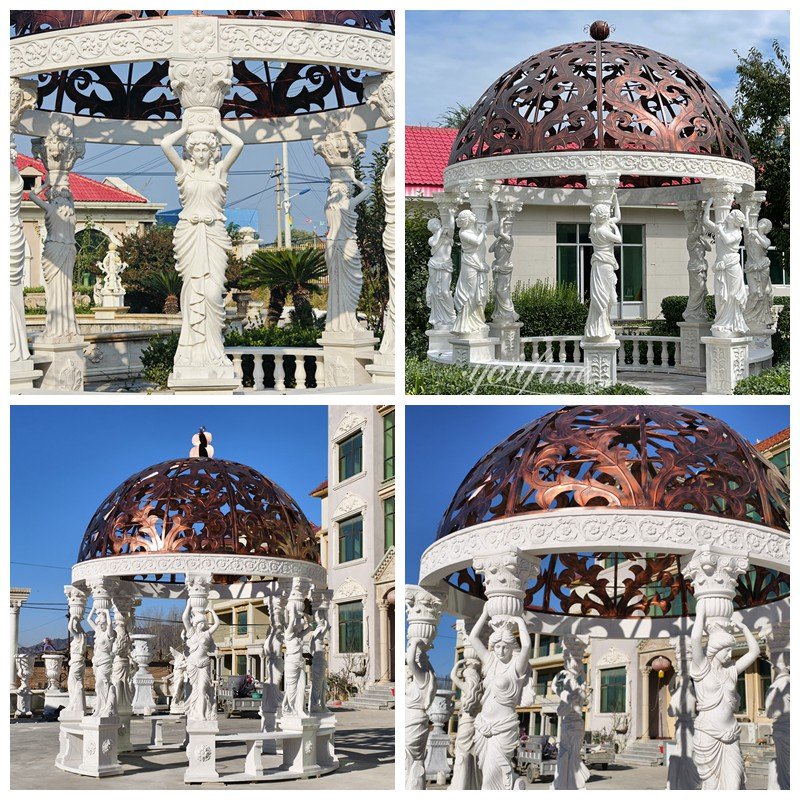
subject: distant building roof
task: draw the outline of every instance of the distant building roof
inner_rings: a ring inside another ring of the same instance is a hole
[[[111,203],[149,203],[148,199],[142,195],[123,190],[106,182],[100,182],[73,172],[69,176],[70,189],[76,202]],[[20,171],[28,168],[32,168],[39,172],[42,176],[46,176],[47,172],[42,162],[22,154],[17,155],[17,166]],[[27,191],[24,195],[24,199],[28,199]]]
[[[326,479],[310,492],[310,496],[314,496],[323,495],[327,494],[328,484],[328,480]]]
[[[764,452],[770,450],[780,444],[784,443],[790,439],[790,428],[787,427],[767,438],[755,444],[756,449],[763,453]]]
[[[443,172],[448,163],[452,146],[458,132],[456,129],[450,128],[407,126],[405,131],[406,139],[406,196],[415,196],[430,197],[433,192],[443,191]]]

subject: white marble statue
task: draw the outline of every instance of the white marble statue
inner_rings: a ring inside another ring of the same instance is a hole
[[[432,235],[427,241],[432,254],[428,262],[428,280],[426,290],[426,302],[430,310],[429,321],[434,330],[452,331],[456,317],[451,286],[453,269],[452,254],[455,220],[454,207],[444,205],[439,208],[442,219],[430,218],[427,226]]]
[[[225,274],[232,243],[227,231],[224,209],[228,186],[228,173],[243,149],[243,140],[217,123],[212,130],[200,129],[190,130],[185,116],[181,128],[163,138],[161,146],[175,172],[182,209],[174,233],[173,243],[177,270],[183,281],[180,300],[182,327],[174,363],[177,371],[180,367],[218,368],[226,375],[231,363],[225,354],[222,334],[225,318],[223,299],[225,292]],[[174,144],[184,137],[184,159],[177,152]],[[220,158],[221,142],[229,144],[230,148],[224,158]]]
[[[687,304],[682,316],[684,321],[691,322],[708,322],[708,316],[706,305],[706,299],[708,295],[707,282],[708,264],[706,255],[712,251],[712,245],[704,227],[701,208],[698,202],[684,212],[687,220],[687,238],[686,245],[688,253],[688,275],[689,287]]]
[[[564,669],[558,672],[551,684],[553,693],[558,696],[557,714],[560,719],[560,732],[558,742],[558,754],[552,789],[569,790],[585,789],[590,774],[581,757],[585,729],[583,713],[583,709],[588,703],[588,689],[586,685],[582,661],[587,642],[579,637],[565,634],[562,638]]]
[[[188,719],[199,720],[213,720],[217,718],[216,697],[212,674],[213,661],[216,648],[213,636],[220,623],[218,616],[212,608],[202,609],[192,605],[191,595],[182,616],[188,651],[186,670],[191,689],[186,704]],[[213,622],[209,625],[207,614],[211,616]]]
[[[109,692],[112,685],[112,667],[114,658],[113,651],[116,637],[108,609],[100,608],[95,605],[89,614],[87,622],[94,632],[92,663],[95,682],[95,703],[92,716],[101,716],[109,703]]]
[[[721,789],[745,789],[746,778],[743,759],[739,744],[740,729],[735,717],[740,701],[737,686],[738,677],[758,658],[760,648],[752,633],[743,625],[737,626],[732,623],[724,625],[716,621],[708,622],[705,603],[698,603],[691,639],[692,656],[691,673],[697,699],[697,715],[694,725],[694,759],[704,790]],[[731,654],[736,644],[735,632],[737,628],[744,636],[748,649],[745,655],[734,661]],[[706,645],[703,649],[704,631],[708,636]]]
[[[614,339],[614,331],[611,322],[612,311],[617,299],[617,271],[619,267],[613,249],[623,241],[618,225],[621,219],[621,215],[618,198],[614,192],[612,204],[602,203],[595,204],[590,213],[590,224],[589,235],[593,248],[591,259],[590,290],[590,303],[585,329],[585,338],[596,341],[607,341]]]
[[[112,649],[113,657],[111,675],[111,683],[115,690],[115,700],[117,708],[123,712],[129,712],[133,698],[132,682],[133,678],[133,673],[131,669],[131,640],[130,636],[131,614],[125,613],[115,605],[114,621],[113,625],[115,634]]]
[[[121,276],[128,266],[127,262],[123,261],[114,242],[109,242],[108,250],[104,258],[96,263],[97,268],[101,271],[103,277],[97,280],[95,284],[95,302],[99,298],[101,305],[104,297],[124,296],[124,288],[121,281]]]
[[[16,711],[15,716],[19,717],[24,716],[31,716],[32,712],[31,704],[32,698],[32,691],[30,687],[30,682],[33,672],[33,666],[29,654],[22,652],[18,652],[15,657],[19,684],[16,690]]]
[[[514,308],[512,297],[512,277],[513,271],[512,256],[514,245],[512,230],[513,223],[516,210],[513,204],[504,204],[502,211],[498,212],[496,200],[491,199],[493,225],[492,228],[495,238],[488,251],[495,257],[491,266],[494,283],[494,307],[492,317],[493,323],[512,324],[518,321],[519,317]]]
[[[83,616],[85,611],[85,594],[75,587],[67,586],[64,591],[68,598],[69,617],[68,624],[68,630],[70,637],[69,647],[70,651],[67,682],[69,699],[67,710],[73,717],[79,717],[83,715],[85,710],[85,689],[84,685],[85,665],[86,633],[82,625]]]
[[[766,631],[761,632],[766,635],[769,656],[773,670],[773,679],[765,697],[765,712],[772,722],[772,736],[775,747],[775,758],[770,762],[767,788],[771,790],[788,790],[790,786],[790,676],[789,624],[783,623],[776,625],[769,625]]]
[[[691,645],[687,636],[683,635],[671,640],[676,656],[674,664],[675,670],[669,685],[670,700],[667,712],[675,721],[675,735],[676,749],[669,759],[666,789],[671,790],[696,790],[701,788],[700,781],[693,755],[694,719],[696,712],[696,696],[693,684],[688,675],[688,664],[691,660]]]
[[[283,716],[304,717],[308,716],[305,710],[306,698],[307,678],[303,653],[303,642],[310,630],[305,618],[305,593],[303,592],[301,579],[295,578],[286,605],[284,617],[284,642],[285,646],[284,669],[284,695],[282,707]]]
[[[406,710],[405,723],[406,789],[425,789],[425,775],[424,762],[429,729],[429,720],[427,712],[435,697],[437,688],[434,669],[426,652],[432,648],[432,642],[427,636],[420,638],[409,638],[405,661],[406,665],[405,702]]]
[[[487,602],[479,619],[469,634],[469,640],[483,668],[483,696],[480,710],[474,721],[474,748],[482,778],[481,789],[486,790],[509,790],[514,788],[515,778],[512,761],[519,739],[519,721],[516,710],[529,675],[530,637],[522,617],[492,616],[491,623],[494,629],[488,639],[488,649],[483,643],[482,632],[490,617]]]
[[[283,701],[283,694],[280,688],[284,672],[283,643],[283,612],[280,602],[280,597],[269,597],[270,623],[263,646],[265,659],[265,677],[263,687],[263,706],[268,713],[275,714],[281,706]]]
[[[466,209],[457,214],[456,220],[461,248],[461,266],[454,297],[454,304],[457,314],[453,330],[457,335],[464,336],[484,331],[486,326],[485,315],[485,308],[488,298],[488,283],[489,267],[482,256],[487,230],[487,224],[479,222],[472,210]]]
[[[460,691],[460,709],[457,732],[454,747],[454,760],[452,777],[449,789],[456,790],[476,790],[481,788],[481,777],[473,747],[475,718],[480,711],[482,698],[481,663],[470,643],[465,643],[464,657],[457,661],[451,673],[451,679],[454,687]]]
[[[742,229],[745,224],[744,214],[738,210],[729,210],[721,221],[711,220],[711,208],[715,198],[709,198],[705,203],[703,215],[703,223],[706,230],[714,236],[715,243],[714,284],[716,315],[711,327],[712,335],[721,338],[735,338],[745,335],[747,327],[743,314],[747,296],[740,259],[739,248],[742,238]]]
[[[171,698],[171,710],[182,708],[185,701],[187,684],[187,677],[188,663],[186,655],[180,650],[175,648],[169,647],[172,655],[173,670],[169,677],[169,690]]]
[[[746,251],[745,271],[747,276],[748,293],[744,313],[744,317],[749,331],[762,334],[772,329],[773,325],[772,316],[773,290],[770,275],[770,261],[768,255],[770,240],[768,236],[772,229],[772,222],[768,219],[760,219],[754,228],[746,224],[744,230],[744,240]]]
[[[323,601],[317,607],[315,611],[315,618],[316,624],[310,640],[311,668],[311,689],[309,701],[309,707],[310,713],[324,713],[327,709],[327,690],[325,642],[330,629],[327,602]]]

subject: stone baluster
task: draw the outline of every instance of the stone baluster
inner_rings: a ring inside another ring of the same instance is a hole
[[[669,759],[666,789],[671,790],[700,790],[700,782],[693,756],[694,718],[696,714],[696,698],[689,672],[691,660],[691,644],[686,633],[669,639],[675,653],[674,666],[674,675],[669,685],[670,701],[667,714],[675,719],[675,748]]]
[[[741,209],[745,217],[744,238],[746,257],[744,269],[747,276],[747,299],[744,311],[744,317],[748,330],[748,334],[753,336],[753,347],[766,350],[771,348],[771,338],[775,331],[772,310],[774,292],[771,279],[768,251],[770,247],[769,234],[772,230],[772,222],[766,218],[759,219],[759,212],[766,198],[766,191],[754,191],[744,193],[737,198]]]
[[[264,362],[264,354],[257,350],[253,355],[253,391],[260,392],[264,390],[264,381],[265,377]]]
[[[773,668],[773,679],[765,697],[765,709],[772,722],[772,735],[775,746],[775,757],[770,763],[767,790],[788,790],[790,785],[790,627],[787,621],[768,623],[760,632],[766,641],[767,653]]]
[[[433,701],[437,689],[434,669],[429,660],[428,651],[432,648],[443,607],[441,598],[416,585],[406,586],[405,599],[408,628],[407,636],[405,705],[406,709],[405,724],[405,788],[415,790],[426,789],[425,756],[429,730],[429,720],[427,711]]]
[[[279,391],[285,389],[285,381],[284,358],[283,353],[276,353],[274,357],[274,371],[273,375],[274,381],[274,389]],[[304,378],[303,377],[304,369],[302,357],[297,357],[295,361],[295,377],[297,388],[302,388]]]
[[[450,745],[450,738],[447,728],[453,712],[453,691],[446,689],[437,689],[434,698],[427,711],[428,717],[433,727],[429,733],[426,745],[425,762],[425,775],[426,781],[434,781],[440,785],[444,785],[453,773],[448,756]]]
[[[438,192],[431,195],[438,211],[438,220],[435,216],[428,221],[428,229],[432,235],[427,241],[431,251],[431,255],[428,261],[428,280],[426,290],[426,302],[430,310],[429,322],[432,327],[426,333],[429,339],[428,356],[432,358],[440,358],[443,354],[452,352],[450,342],[456,318],[452,288],[451,289],[453,270],[452,251],[454,239],[457,202],[454,195],[446,192]]]

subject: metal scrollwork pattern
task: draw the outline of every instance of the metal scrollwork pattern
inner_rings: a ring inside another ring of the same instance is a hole
[[[566,150],[630,150],[715,155],[750,164],[751,156],[744,136],[723,99],[701,76],[673,58],[641,46],[609,41],[584,41],[556,47],[530,57],[502,75],[478,100],[455,140],[449,161],[450,165],[470,159]],[[527,178],[527,184],[540,186],[573,184],[576,178],[565,176],[562,180]],[[650,179],[648,184],[659,185],[659,179]],[[632,180],[623,177],[623,186]]]
[[[483,522],[539,511],[580,507],[629,508],[694,513],[758,523],[788,532],[788,485],[781,473],[742,437],[724,423],[700,411],[668,406],[568,407],[550,413],[519,430],[484,456],[462,482],[440,524],[436,539]]]
[[[112,556],[139,553],[183,553],[269,556],[319,562],[319,551],[311,525],[294,500],[280,487],[252,468],[234,462],[210,458],[185,458],[156,464],[129,478],[109,495],[98,508],[87,528],[78,555],[78,562]]]

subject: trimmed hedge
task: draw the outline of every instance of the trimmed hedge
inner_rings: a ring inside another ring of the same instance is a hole
[[[772,336],[772,343],[774,354],[773,362],[777,365],[789,362],[790,337],[790,299],[788,296],[774,297],[774,304],[784,306],[778,318],[776,334]]]
[[[688,300],[688,296],[668,296],[662,299],[661,310],[665,325],[664,329],[658,331],[657,335],[665,335],[676,336],[680,334],[678,323],[683,321],[683,313],[686,307]],[[709,319],[713,320],[716,314],[715,299],[713,294],[709,294],[706,299],[706,309]]]
[[[547,395],[558,394],[581,395],[647,395],[646,391],[638,387],[622,384],[607,388],[599,388],[580,383],[555,383],[519,373],[504,375],[501,370],[491,367],[484,369],[464,368],[408,357],[406,361],[406,394],[411,395]]]
[[[579,336],[583,334],[589,308],[580,301],[575,285],[568,284],[552,284],[538,280],[534,283],[518,283],[512,294],[513,303],[523,325],[522,336]],[[487,319],[491,317],[493,302],[487,308]]]
[[[788,362],[784,362],[775,367],[764,371],[758,375],[748,377],[738,382],[734,390],[734,395],[788,395],[790,390],[790,371]]]

